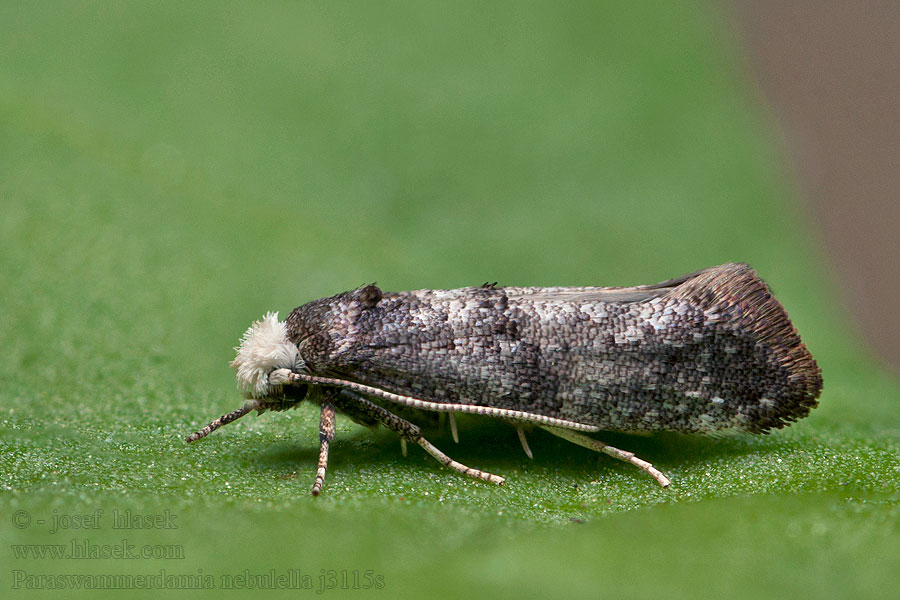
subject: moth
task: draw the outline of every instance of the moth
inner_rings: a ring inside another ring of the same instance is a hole
[[[766,433],[806,416],[815,407],[822,388],[822,373],[780,304],[757,274],[746,264],[732,262],[655,284],[632,287],[498,287],[494,284],[457,289],[384,292],[373,284],[305,304],[293,310],[284,322],[272,312],[246,330],[231,366],[246,400],[241,408],[218,418],[186,439],[190,443],[253,411],[260,413],[294,408],[305,400],[320,407],[320,453],[312,493],[317,496],[323,487],[337,411],[370,426],[381,424],[418,445],[450,469],[499,485],[504,478],[456,462],[424,438],[419,427],[396,412],[425,411],[449,413],[452,432],[456,439],[454,412],[495,417],[516,424],[526,454],[531,455],[521,426],[538,426],[572,442],[636,465],[665,487],[671,480],[649,463],[586,434],[603,430],[630,432],[665,431],[714,434],[730,431]]]

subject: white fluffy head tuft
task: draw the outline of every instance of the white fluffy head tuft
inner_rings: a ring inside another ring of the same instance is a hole
[[[237,355],[230,365],[235,369],[238,386],[246,396],[254,398],[264,398],[280,390],[280,385],[270,384],[269,375],[273,370],[283,368],[292,369],[300,359],[297,347],[288,341],[286,324],[278,320],[278,313],[268,312],[262,320],[254,322],[243,335],[240,346],[235,348]]]

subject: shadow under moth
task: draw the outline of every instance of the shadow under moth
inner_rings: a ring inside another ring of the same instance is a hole
[[[444,465],[476,478],[502,485],[504,478],[456,462],[424,438],[419,427],[395,412],[435,411],[449,413],[453,438],[458,439],[453,413],[473,413],[516,423],[525,453],[531,456],[522,426],[539,426],[567,440],[634,464],[668,487],[670,480],[646,461],[585,434],[598,431],[666,431],[713,434],[730,431],[765,433],[806,416],[815,405],[822,388],[821,372],[778,301],[749,265],[736,263],[714,267],[656,284],[631,287],[498,287],[494,284],[450,290],[423,290],[387,293],[372,285],[301,305],[282,321],[272,312],[246,330],[232,365],[246,400],[242,407],[215,420],[186,439],[190,443],[251,412],[282,411],[307,400],[320,407],[320,454],[312,494],[318,496],[324,483],[330,442],[334,439],[336,410],[374,428],[378,423],[400,434],[402,442],[415,442]]]

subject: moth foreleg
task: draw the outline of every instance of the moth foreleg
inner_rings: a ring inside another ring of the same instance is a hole
[[[247,402],[240,408],[222,416],[214,420],[202,429],[186,437],[186,442],[193,442],[203,438],[222,426],[232,422],[244,416],[253,410],[259,408],[253,403]]]
[[[605,453],[610,456],[634,465],[648,473],[663,487],[668,487],[671,481],[650,463],[639,458],[634,453],[613,447],[603,442],[577,432],[563,428],[543,427],[544,429],[557,436],[586,448]]]
[[[321,404],[320,429],[320,451],[318,460],[317,471],[312,489],[312,495],[317,496],[320,494],[327,469],[330,442],[335,438],[335,407],[331,401],[329,393],[325,393],[324,398]]]
[[[466,475],[499,485],[504,484],[505,478],[490,473],[468,467],[452,459],[437,448],[423,437],[418,426],[396,415],[356,393],[348,390],[343,390],[341,394],[333,398],[335,406],[339,409],[351,413],[363,413],[378,420],[385,427],[397,433],[404,438],[419,445],[428,453],[444,465]]]

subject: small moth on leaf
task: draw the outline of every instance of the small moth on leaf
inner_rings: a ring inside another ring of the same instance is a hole
[[[713,267],[661,283],[632,287],[498,287],[494,284],[451,290],[425,290],[387,293],[371,285],[299,306],[283,322],[272,312],[246,330],[232,365],[246,400],[242,407],[221,417],[187,438],[190,443],[253,411],[278,411],[295,407],[305,399],[321,407],[320,454],[312,494],[318,496],[324,481],[337,410],[366,425],[384,425],[456,471],[500,485],[504,478],[457,463],[424,438],[418,426],[393,411],[412,409],[450,413],[454,439],[457,435],[452,413],[472,413],[500,418],[517,424],[524,450],[531,456],[521,425],[533,424],[575,443],[636,465],[666,487],[670,480],[648,462],[584,434],[599,431],[666,431],[711,434],[733,431],[767,433],[805,416],[816,406],[822,387],[821,372],[782,307],[749,265],[736,263]]]

